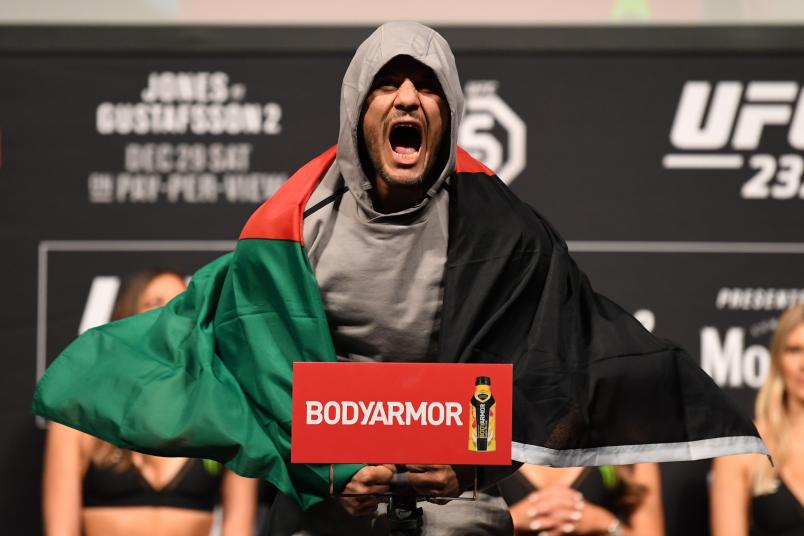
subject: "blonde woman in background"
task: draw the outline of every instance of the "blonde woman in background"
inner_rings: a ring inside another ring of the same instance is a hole
[[[804,303],[787,310],[781,317],[771,344],[771,361],[768,376],[757,396],[755,408],[757,427],[772,455],[774,466],[764,457],[755,455],[730,456],[716,459],[713,465],[711,495],[712,536],[804,536]]]
[[[213,508],[220,498],[223,509],[222,536],[251,536],[255,520],[257,493],[256,480],[243,478],[225,469],[216,462],[183,458],[162,458],[125,450],[78,431],[52,422],[47,433],[44,464],[43,505],[45,533],[49,536],[208,536],[213,525]],[[153,270],[134,275],[122,289],[115,304],[112,321],[163,306],[185,288],[184,278],[174,271]]]

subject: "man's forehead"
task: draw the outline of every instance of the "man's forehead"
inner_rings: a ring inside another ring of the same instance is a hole
[[[380,69],[375,77],[392,75],[397,76],[425,77],[430,78],[437,79],[433,70],[419,61],[407,55],[398,55],[390,60]]]

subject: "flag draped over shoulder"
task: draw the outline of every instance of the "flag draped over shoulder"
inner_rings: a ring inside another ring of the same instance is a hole
[[[558,466],[595,465],[687,460],[745,452],[768,453],[753,426],[684,351],[649,334],[630,314],[595,292],[571,258],[563,241],[544,219],[521,201],[487,168],[459,148],[456,168],[449,185],[449,237],[437,361],[514,363],[513,456],[517,461]],[[302,243],[303,210],[315,186],[336,158],[333,147],[303,167],[248,220],[235,250],[197,271],[188,289],[163,308],[99,327],[84,333],[56,359],[38,385],[34,398],[35,413],[124,447],[154,454],[216,459],[241,475],[265,478],[306,509],[329,494],[328,466],[290,463],[292,368],[293,361],[334,361],[335,353],[320,293]],[[360,465],[335,465],[334,488],[340,490]]]
[[[459,149],[456,173],[450,184],[449,237],[439,348],[441,359],[460,362],[514,363],[513,458],[523,462],[555,466],[591,466],[689,460],[752,452],[768,453],[753,424],[684,350],[649,333],[630,313],[594,291],[588,279],[571,258],[566,243],[543,217],[516,197],[490,170]]]
[[[306,508],[329,493],[329,466],[290,464],[292,363],[296,361],[333,361],[335,354],[318,288],[301,242],[301,212],[322,171],[328,168],[334,157],[334,148],[300,170],[277,195],[259,209],[246,226],[234,252],[217,259],[194,274],[188,289],[162,308],[92,329],[75,340],[51,365],[37,387],[33,407],[35,413],[123,447],[154,454],[215,459],[241,475],[265,478]],[[335,487],[343,486],[359,466],[339,465],[335,472]]]

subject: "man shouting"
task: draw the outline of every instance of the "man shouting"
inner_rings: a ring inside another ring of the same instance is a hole
[[[371,534],[385,531],[385,517],[372,496],[331,499],[329,467],[290,463],[292,365],[294,361],[408,361],[513,363],[513,458],[519,462],[558,466],[580,466],[695,459],[742,452],[767,452],[753,427],[681,349],[655,338],[619,306],[594,292],[571,258],[562,239],[539,214],[516,198],[493,172],[456,146],[463,99],[454,59],[447,42],[435,31],[415,23],[387,23],[376,30],[357,50],[342,84],[339,144],[310,161],[248,220],[235,251],[199,270],[187,291],[162,309],[91,330],[74,342],[52,365],[36,390],[34,411],[124,447],[152,453],[217,459],[240,474],[269,479],[281,491],[271,513],[273,534]],[[452,466],[335,465],[333,493],[383,493],[400,473],[421,494],[445,498],[467,491],[474,471]],[[424,505],[424,534],[511,534],[511,522],[502,500],[482,493],[479,500]],[[479,466],[479,486],[485,489],[505,472]]]

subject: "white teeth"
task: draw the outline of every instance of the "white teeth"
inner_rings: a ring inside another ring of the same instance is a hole
[[[392,152],[396,158],[398,158],[404,160],[412,160],[419,156],[419,152],[418,150],[412,153],[405,154],[396,152],[392,150]]]

